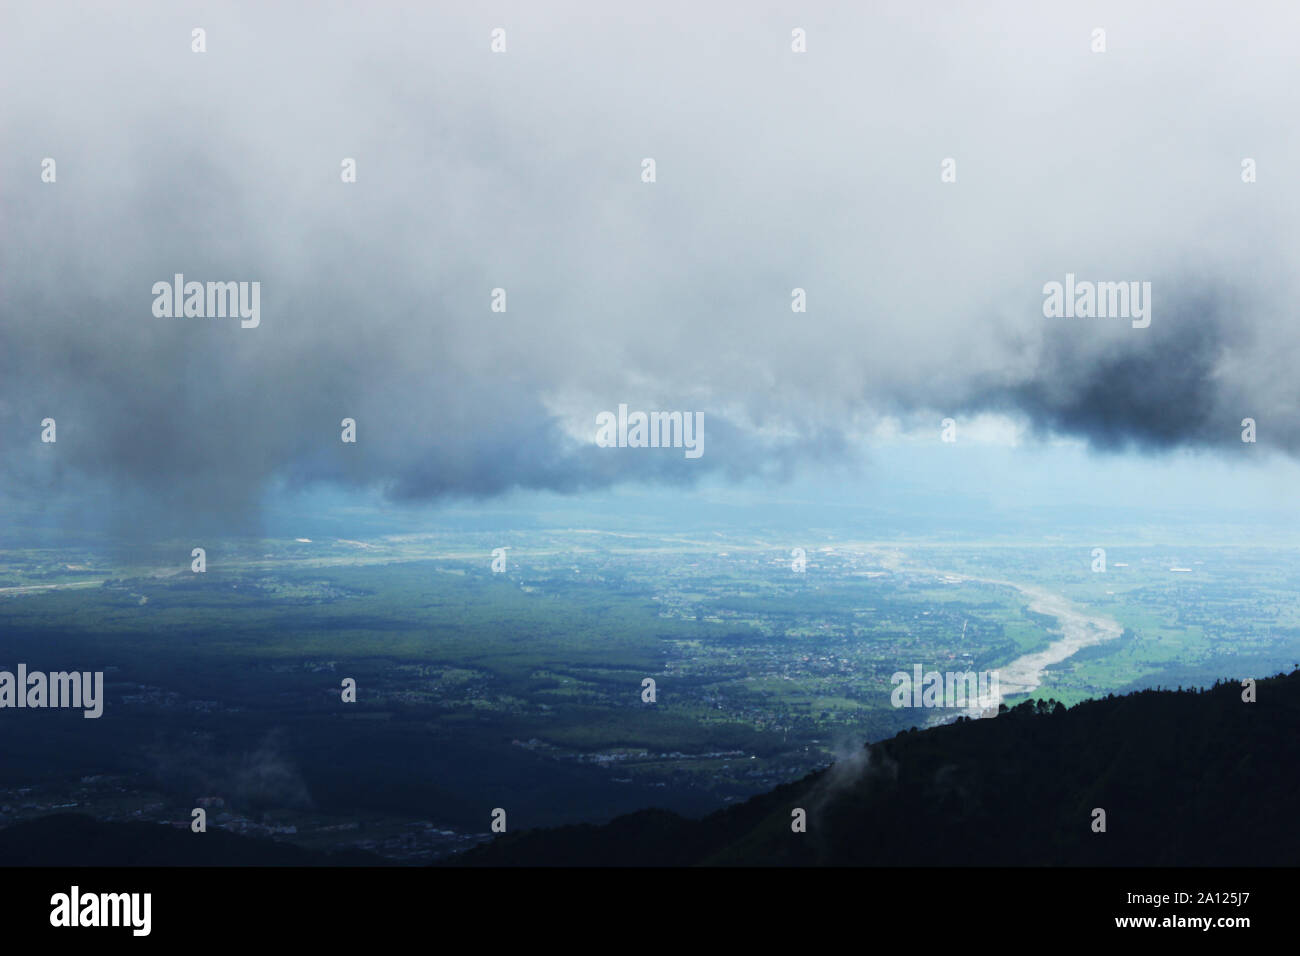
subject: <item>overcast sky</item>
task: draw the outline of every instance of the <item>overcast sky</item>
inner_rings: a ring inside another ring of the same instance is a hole
[[[96,490],[111,495],[127,525],[165,532],[214,520],[231,530],[253,519],[269,486],[356,488],[414,504],[527,489],[577,492],[641,483],[773,486],[844,468],[884,484],[880,449],[938,439],[941,418],[958,421],[958,440],[1043,450],[1079,444],[1161,469],[1188,451],[1210,455],[1220,495],[1238,466],[1247,485],[1299,449],[1297,314],[1300,8],[1294,4],[534,3],[509,4],[5,4],[0,48],[0,483],[11,498],[52,502]],[[704,412],[706,454],[594,447],[595,415],[618,407]],[[1119,319],[1044,318],[1042,286],[1072,273],[1080,279],[1152,283],[1150,328]],[[178,273],[193,281],[260,281],[261,320],[155,318],[151,286]],[[341,418],[357,419],[357,445],[340,442]],[[39,442],[42,418],[56,418],[58,442]],[[1258,445],[1241,443],[1244,417],[1258,421]],[[357,183],[340,182],[343,158],[356,158]],[[495,287],[507,289],[508,312],[489,310]],[[807,290],[807,313],[791,312],[793,288]],[[807,53],[791,52],[792,29],[807,31]],[[192,53],[192,28],[205,29],[207,53]],[[57,161],[57,182],[40,181],[44,158]],[[1258,182],[1242,182],[1242,159],[1255,159]],[[490,52],[495,27],[505,28],[506,53]],[[655,159],[657,182],[642,182],[643,158]],[[941,182],[941,162],[952,157],[957,182]],[[1105,29],[1106,52],[1091,52],[1096,27]]]

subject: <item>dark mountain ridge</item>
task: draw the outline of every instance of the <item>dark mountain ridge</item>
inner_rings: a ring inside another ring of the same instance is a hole
[[[1029,701],[989,718],[906,732],[795,782],[694,821],[660,809],[640,811],[599,826],[582,825],[501,835],[454,860],[461,865],[685,866],[690,865],[1040,865],[1101,866],[1294,865],[1300,861],[1300,671],[1258,681],[1255,702],[1245,702],[1241,683],[1220,683],[1205,691],[1153,690],[1089,701],[1068,709],[1052,701]],[[807,832],[792,832],[792,812],[806,810]],[[1105,811],[1105,832],[1095,831],[1096,809]]]
[[[1255,702],[1244,702],[1240,683],[1221,683],[1206,691],[1153,690],[1089,701],[1068,709],[1051,701],[1029,701],[989,718],[900,733],[818,772],[697,820],[650,808],[605,823],[506,833],[447,862],[451,865],[492,866],[891,865],[1291,866],[1300,861],[1300,671],[1258,681]],[[185,829],[142,823],[106,823],[78,814],[58,814],[0,829],[0,866],[318,866],[379,864],[381,858],[357,851],[328,854],[215,830],[198,838]],[[792,831],[792,811],[806,812],[806,832]],[[1105,832],[1094,830],[1096,809],[1105,810]]]

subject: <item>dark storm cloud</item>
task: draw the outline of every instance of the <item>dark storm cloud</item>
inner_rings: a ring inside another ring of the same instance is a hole
[[[1278,3],[1220,24],[1209,7],[1163,12],[1012,5],[932,16],[909,6],[702,10],[673,4],[613,13],[589,4],[503,6],[489,16],[443,8],[232,5],[219,10],[140,4],[126,10],[30,4],[15,7],[0,47],[7,97],[0,111],[0,434],[4,491],[29,502],[107,489],[125,526],[148,532],[251,524],[271,484],[375,487],[399,501],[492,496],[518,487],[578,491],[630,481],[689,484],[706,474],[772,479],[853,460],[882,414],[936,427],[941,416],[1000,410],[1047,434],[1081,435],[1100,448],[1231,445],[1249,415],[1273,444],[1296,451],[1294,284],[1297,140],[1279,125],[1298,79],[1285,39],[1296,10]],[[1043,318],[1041,287],[1069,272],[1094,280],[1151,280],[1154,318],[1146,330],[1120,320]],[[705,455],[688,461],[678,449],[604,449],[594,446],[595,415],[627,402],[631,409],[704,412]],[[151,286],[179,272],[195,281],[260,281],[262,323],[153,317]],[[1093,20],[1109,29],[1109,52],[1087,51]],[[488,53],[488,31],[505,25],[510,52]],[[809,53],[789,53],[791,27],[809,30]],[[57,418],[58,445],[39,444],[39,421]],[[1241,157],[1258,158],[1260,182],[1240,182]],[[957,158],[958,183],[939,183],[940,159]],[[190,29],[208,29],[208,53],[190,52]],[[358,183],[339,182],[342,158],[358,159]],[[343,417],[357,419],[358,444],[338,441]],[[638,181],[643,156],[659,163],[654,186]],[[790,312],[792,288],[807,289],[808,314]],[[44,156],[58,161],[57,184],[39,182]],[[509,312],[488,310],[494,287],[507,288]]]
[[[1009,386],[978,388],[968,410],[1019,413],[1039,432],[1080,436],[1095,447],[1111,451],[1132,449],[1158,451],[1189,444],[1239,448],[1242,417],[1252,405],[1231,383],[1216,381],[1217,369],[1241,338],[1232,314],[1214,292],[1184,293],[1171,295],[1161,308],[1162,322],[1131,338],[1122,334],[1102,341],[1088,327],[1075,325],[1046,340],[1031,377]]]

